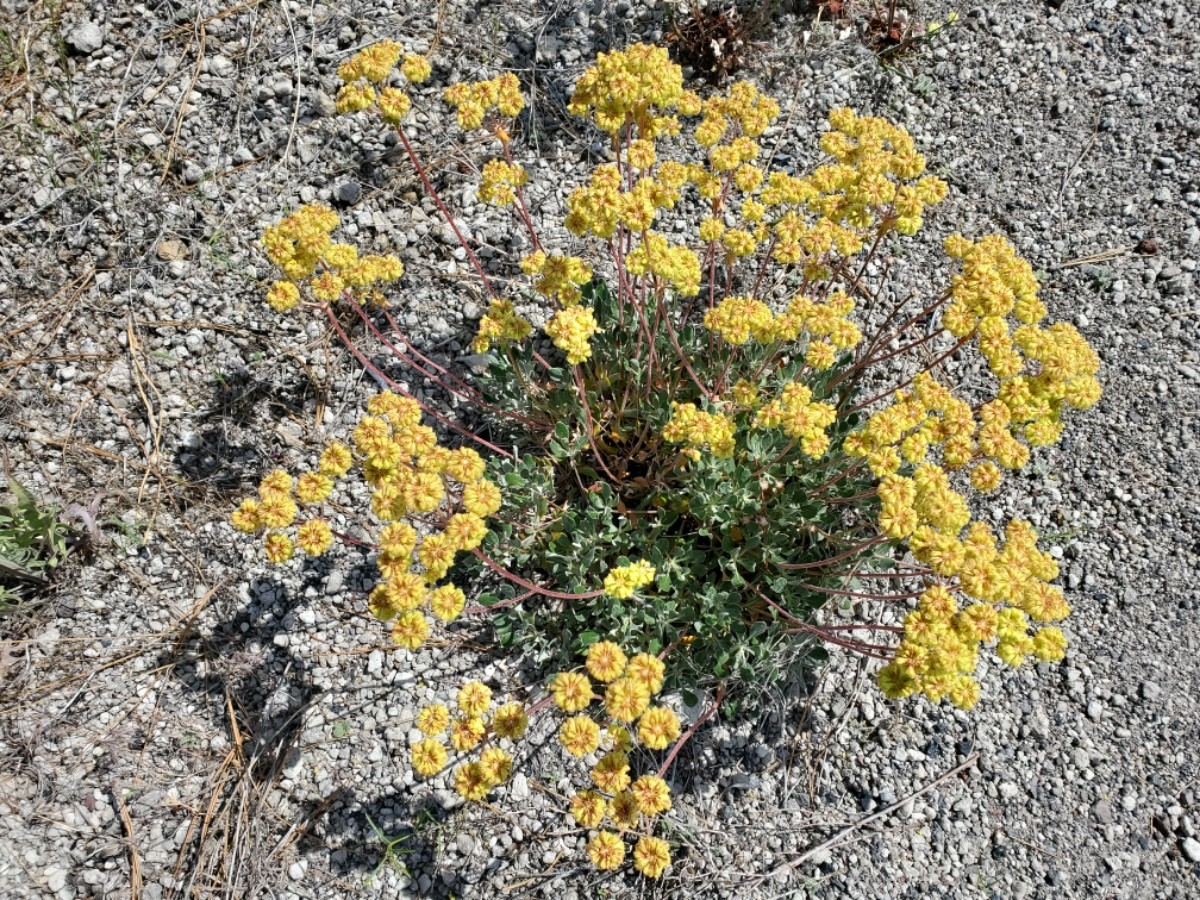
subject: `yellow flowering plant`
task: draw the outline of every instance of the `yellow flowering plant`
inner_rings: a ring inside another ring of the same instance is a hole
[[[525,200],[528,174],[511,153],[523,101],[515,75],[451,86],[444,94],[469,142],[496,151],[481,167],[480,199],[512,210],[532,247],[501,286],[479,262],[400,125],[413,101],[393,83],[396,66],[408,83],[429,77],[429,65],[385,41],[346,62],[338,108],[351,115],[371,109],[391,126],[490,298],[472,347],[492,361],[477,383],[418,352],[389,313],[387,291],[403,272],[399,261],[335,242],[336,213],[307,205],[265,231],[262,246],[284,276],[266,294],[276,311],[319,311],[358,361],[390,390],[372,398],[348,445],[332,444],[313,473],[272,473],[233,516],[239,530],[262,533],[270,560],[325,552],[335,537],[323,513],[336,482],[356,466],[369,487],[380,581],[367,603],[403,647],[414,648],[465,609],[462,585],[484,570],[504,586],[478,598],[500,641],[563,667],[591,646],[638,646],[662,661],[666,689],[718,686],[724,696],[780,680],[833,645],[880,659],[879,686],[890,697],[922,696],[968,708],[978,700],[977,664],[986,648],[1008,665],[1062,659],[1067,642],[1057,623],[1069,613],[1053,561],[1028,523],[1014,519],[999,532],[971,515],[970,498],[994,491],[1063,433],[1069,409],[1087,409],[1099,398],[1098,357],[1074,326],[1050,322],[1032,269],[1001,236],[949,237],[943,246],[954,270],[946,287],[920,302],[890,302],[873,264],[914,233],[948,192],[904,129],[883,119],[834,108],[819,144],[825,159],[807,175],[775,170],[762,139],[781,110],[747,81],[703,97],[689,90],[664,49],[639,44],[600,56],[578,81],[568,109],[608,137],[612,155],[566,198],[567,245],[547,246]],[[406,393],[361,346],[367,340],[484,415],[491,440]],[[820,611],[832,598],[901,604],[904,624],[822,624]],[[986,363],[987,382],[969,393],[945,372],[947,358],[975,353]],[[616,682],[604,694],[608,713],[618,721],[644,720],[641,695]],[[593,697],[580,679],[555,680],[563,711],[582,713]],[[450,732],[468,750],[485,741],[487,724],[466,713]],[[567,730],[569,750],[590,748],[597,733],[582,718]],[[478,794],[491,779],[475,771],[468,788]],[[460,447],[450,450],[430,426],[439,424]],[[431,745],[421,767],[436,770],[440,754]],[[611,863],[617,850],[601,844],[594,856]]]

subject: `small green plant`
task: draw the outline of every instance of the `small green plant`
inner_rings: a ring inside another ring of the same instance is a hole
[[[7,489],[14,498],[13,502],[0,504],[0,614],[16,609],[22,599],[49,586],[53,571],[67,558],[76,530],[60,518],[60,510],[41,503],[21,484],[10,476]]]
[[[364,812],[368,824],[383,848],[383,854],[373,870],[364,879],[365,885],[370,887],[384,868],[389,868],[407,877],[412,875],[401,858],[414,852],[416,848],[406,848],[401,846],[414,837],[415,832],[411,831],[395,836],[388,836],[369,814]],[[422,814],[428,818],[428,812],[422,809]]]

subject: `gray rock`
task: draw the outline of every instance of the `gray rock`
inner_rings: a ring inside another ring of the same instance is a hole
[[[313,101],[315,110],[320,116],[328,118],[337,115],[336,103],[334,99],[323,92],[317,92],[314,97]]]
[[[190,160],[184,163],[181,173],[182,180],[189,185],[196,184],[202,181],[205,176],[204,170],[198,164]]]
[[[528,799],[530,795],[530,790],[527,777],[523,772],[518,772],[512,776],[509,785],[509,796],[516,801],[523,801]]]
[[[66,870],[58,866],[53,866],[46,869],[44,873],[46,880],[47,887],[52,893],[56,893],[65,886],[67,873]]]
[[[1097,821],[1103,824],[1108,824],[1112,822],[1113,818],[1113,813],[1110,803],[1106,800],[1101,799],[1092,806],[1092,812]]]
[[[355,204],[361,199],[362,193],[362,189],[358,182],[354,181],[348,181],[339,184],[335,190],[335,198],[340,202],[349,205]]]
[[[1192,837],[1187,837],[1180,844],[1181,850],[1184,856],[1192,863],[1200,863],[1200,841]]]
[[[369,674],[378,675],[382,670],[385,657],[381,650],[376,649],[371,651],[368,658],[368,663],[367,670]]]
[[[104,47],[104,32],[100,25],[94,22],[88,22],[80,25],[69,32],[66,39],[68,45],[80,54],[89,55]]]

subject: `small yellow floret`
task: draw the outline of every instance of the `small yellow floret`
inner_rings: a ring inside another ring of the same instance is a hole
[[[625,850],[624,843],[618,835],[607,831],[601,831],[590,840],[587,845],[587,853],[593,864],[600,870],[613,870],[619,867],[625,856]]]
[[[650,836],[644,836],[639,839],[634,851],[634,865],[638,872],[649,878],[658,878],[670,864],[669,846],[666,841]]]

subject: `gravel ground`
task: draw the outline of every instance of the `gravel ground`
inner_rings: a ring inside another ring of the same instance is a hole
[[[663,7],[631,2],[393,4],[113,5],[5,0],[0,18],[0,132],[0,428],[7,467],[40,496],[96,508],[100,538],[94,557],[72,565],[51,603],[14,621],[23,637],[0,645],[0,897],[110,897],[550,896],[825,897],[1178,897],[1200,896],[1200,592],[1194,583],[1200,549],[1200,359],[1200,42],[1185,3],[1007,0],[961,9],[959,24],[883,68],[855,32],[804,5],[783,7],[743,73],[779,97],[791,121],[777,132],[781,165],[807,166],[826,110],[843,103],[905,123],[953,192],[902,263],[918,285],[937,283],[939,239],[950,231],[1006,233],[1041,273],[1053,317],[1073,320],[1102,354],[1107,396],[984,515],[1023,514],[1060,539],[1073,642],[1065,664],[985,672],[983,701],[970,715],[923,703],[885,704],[858,660],[835,655],[828,667],[748,716],[705,727],[680,757],[669,829],[678,861],[659,885],[590,869],[558,800],[572,770],[543,740],[493,806],[463,808],[444,784],[414,785],[405,752],[415,708],[449,693],[466,674],[510,687],[526,676],[486,650],[486,630],[473,624],[415,655],[392,650],[364,612],[365,560],[348,550],[318,564],[271,570],[223,521],[230,504],[270,466],[309,464],[324,437],[343,433],[372,387],[316,323],[273,316],[261,300],[269,268],[254,242],[260,228],[303,201],[332,202],[359,245],[397,250],[407,262],[399,318],[425,350],[459,363],[482,300],[395,146],[364,120],[331,116],[337,64],[355,49],[387,35],[436,54],[428,101],[448,82],[512,68],[535,93],[534,112],[519,151],[533,171],[535,214],[553,219],[595,150],[562,105],[595,50],[663,36]],[[468,156],[419,114],[413,132],[489,265],[521,245],[502,219],[476,201]],[[951,7],[932,2],[914,17],[942,21]]]

